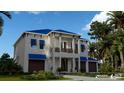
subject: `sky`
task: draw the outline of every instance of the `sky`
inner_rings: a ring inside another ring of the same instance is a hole
[[[56,11],[42,11],[36,12],[38,11],[23,12],[13,11],[12,13],[11,11],[12,19],[9,19],[5,16],[1,14],[0,16],[2,16],[4,20],[3,34],[2,35],[0,38],[0,55],[4,54],[2,53],[6,53],[10,54],[11,57],[13,57],[13,54],[14,50],[13,45],[23,32],[28,31],[26,30],[44,29],[61,29],[80,34],[82,37],[87,39],[90,40],[90,38],[87,33],[89,32],[91,22],[98,20],[98,21],[102,21],[106,20],[107,16],[106,17],[106,12],[94,11],[73,11],[69,12],[69,11],[64,12]]]

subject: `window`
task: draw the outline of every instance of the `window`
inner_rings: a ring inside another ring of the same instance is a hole
[[[68,49],[72,49],[72,43],[70,42],[68,42],[67,47]]]
[[[43,40],[39,40],[40,49],[44,49],[45,43],[45,41]]]
[[[84,52],[85,48],[85,45],[81,44],[81,52]]]
[[[35,39],[31,39],[31,46],[32,48],[36,48],[37,46],[37,40]]]
[[[66,44],[66,42],[62,42],[61,45],[62,49],[66,49],[67,42]]]

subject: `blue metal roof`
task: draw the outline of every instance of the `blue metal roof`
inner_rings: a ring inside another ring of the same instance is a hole
[[[80,57],[80,60],[83,61],[87,61],[87,57]]]
[[[79,35],[79,34],[72,32],[66,31],[64,30],[58,29],[53,31],[60,32],[71,34],[75,34]]]
[[[52,31],[55,32],[61,32],[70,34],[74,34],[79,35],[79,34],[67,31],[59,29],[57,30],[45,29],[42,29],[38,30],[34,30],[28,31],[26,32],[30,32],[42,34],[47,34]]]
[[[88,57],[89,58],[85,57],[80,57],[80,60],[83,61],[88,61],[86,60],[91,61],[95,61],[96,63],[97,59]]]
[[[97,61],[97,59],[88,57],[88,61],[89,60]]]
[[[34,60],[45,60],[46,59],[46,55],[44,54],[29,54],[29,59]]]
[[[42,34],[47,34],[53,30],[49,29],[41,29],[39,30],[34,30],[28,31],[26,32],[30,32]]]

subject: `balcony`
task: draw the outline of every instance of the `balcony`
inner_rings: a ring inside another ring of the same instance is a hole
[[[60,52],[60,48],[58,47],[56,47],[55,50],[55,52]]]
[[[66,49],[62,48],[61,51],[67,53],[73,53],[73,50],[71,49]]]
[[[75,53],[78,53],[78,49],[75,49]]]

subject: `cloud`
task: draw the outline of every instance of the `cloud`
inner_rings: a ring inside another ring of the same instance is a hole
[[[43,13],[46,13],[46,11],[28,11],[28,13],[36,15]]]
[[[105,21],[110,17],[108,16],[107,15],[108,11],[102,11],[104,12],[100,12],[100,13],[95,15],[90,22],[90,23],[87,24],[81,29],[86,31],[90,29],[90,24],[95,21],[101,22]]]
[[[42,13],[46,13],[46,11],[25,11],[25,14],[26,13],[37,15]],[[19,14],[24,11],[14,11],[15,14]]]

